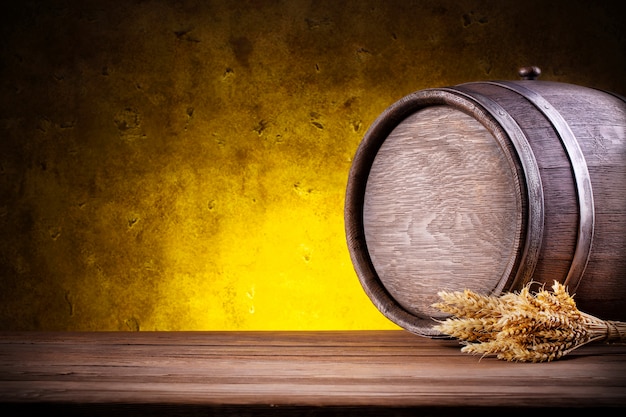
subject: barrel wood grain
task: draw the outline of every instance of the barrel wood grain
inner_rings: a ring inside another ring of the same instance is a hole
[[[24,406],[42,404],[46,406],[80,405],[84,407],[143,405],[180,406],[229,407],[236,406],[269,407],[402,407],[430,409],[463,410],[467,407],[477,407],[483,410],[549,407],[626,407],[626,345],[590,345],[573,352],[563,360],[541,364],[513,363],[461,354],[458,342],[420,337],[404,331],[362,331],[358,332],[179,332],[97,333],[2,333],[0,341],[0,405]]]
[[[517,290],[530,281],[549,284],[556,280],[565,284],[574,295],[581,310],[606,319],[626,320],[626,165],[626,100],[618,95],[571,84],[528,80],[474,82],[456,86],[418,91],[391,105],[370,127],[356,153],[348,182],[345,213],[347,242],[361,284],[379,310],[398,325],[418,334],[434,337],[431,317],[440,317],[429,307],[439,290],[467,288],[484,293]],[[505,216],[499,221],[487,221],[492,211]],[[516,204],[503,204],[510,193],[517,194]],[[409,233],[417,227],[421,232],[418,238]],[[467,118],[446,116],[464,113]],[[463,226],[463,219],[470,219],[468,227]],[[492,151],[483,146],[491,141]]]
[[[433,288],[457,292],[469,287],[484,293],[494,290],[494,279],[511,273],[519,251],[523,223],[519,179],[502,149],[483,125],[465,113],[446,106],[433,106],[421,110],[407,118],[391,132],[379,150],[369,173],[363,209],[364,225],[368,250],[373,263],[387,290],[407,311],[428,317],[442,317],[431,305],[439,299]]]

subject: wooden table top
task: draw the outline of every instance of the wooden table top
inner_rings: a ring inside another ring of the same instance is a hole
[[[170,410],[198,410],[204,407],[211,410],[261,410],[270,411],[306,409],[310,416],[313,410],[343,410],[353,410],[357,416],[368,415],[367,410],[404,410],[476,410],[482,415],[489,410],[514,410],[572,407],[626,407],[626,345],[590,345],[579,349],[560,360],[548,363],[514,363],[462,354],[457,341],[429,339],[403,331],[365,331],[329,332],[44,332],[0,333],[0,405],[46,412],[56,407],[78,410],[105,410],[118,413],[124,410],[157,409]]]

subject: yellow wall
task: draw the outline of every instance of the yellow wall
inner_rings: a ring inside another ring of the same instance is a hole
[[[369,124],[391,103],[416,90],[484,79],[516,78],[517,67],[531,64],[543,67],[543,78],[626,92],[626,38],[617,2],[559,1],[310,1],[121,1],[93,0],[89,1],[26,1],[3,7],[0,58],[0,330],[237,330],[389,329],[397,328],[380,314],[365,295],[351,265],[343,228],[343,201],[350,161]]]

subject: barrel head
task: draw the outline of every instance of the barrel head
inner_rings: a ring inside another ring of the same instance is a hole
[[[441,290],[458,291],[467,288],[483,293],[494,292],[500,283],[506,281],[519,255],[523,228],[522,189],[511,156],[480,121],[473,116],[450,106],[436,105],[421,108],[401,121],[384,140],[377,152],[367,177],[363,206],[363,227],[368,255],[383,287],[404,310],[420,318],[442,318],[441,313],[430,305],[438,300],[437,292]]]

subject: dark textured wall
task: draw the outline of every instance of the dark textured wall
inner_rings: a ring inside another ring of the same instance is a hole
[[[392,102],[416,90],[478,80],[517,78],[517,67],[532,64],[543,68],[542,79],[576,83],[626,94],[626,39],[620,1],[539,0],[319,1],[312,0],[270,1],[27,1],[0,5],[0,330],[356,329],[394,328],[366,299],[350,263],[343,231],[343,200],[350,160],[369,124]]]

